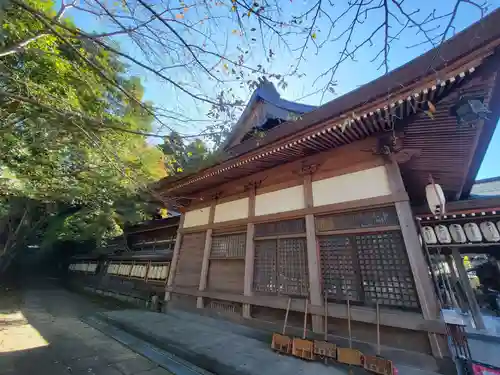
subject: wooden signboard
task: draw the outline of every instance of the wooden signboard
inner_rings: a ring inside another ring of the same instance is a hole
[[[348,348],[337,348],[337,360],[338,362],[350,365],[361,366],[363,365],[363,355],[359,350]]]
[[[385,375],[393,375],[393,366],[392,361],[380,357],[374,356],[364,356],[364,367],[366,370],[376,374]]]

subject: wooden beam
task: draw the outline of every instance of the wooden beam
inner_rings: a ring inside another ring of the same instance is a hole
[[[181,230],[183,226],[185,215],[181,213],[181,216],[177,233],[176,240],[175,244],[168,277],[166,287],[167,288],[172,287],[178,262],[180,249],[181,244],[183,235]],[[169,301],[171,298],[170,292],[166,291],[164,299],[165,301]]]
[[[402,234],[419,301],[424,319],[433,320],[438,318],[440,312],[438,307],[437,298],[434,292],[428,266],[424,256],[423,250],[418,237],[418,233],[409,201],[402,200],[394,203],[400,224]],[[386,168],[392,193],[398,195],[405,191],[405,187],[401,175],[398,164],[394,162],[386,164]],[[448,350],[441,339],[434,334],[430,334],[429,339],[434,357],[440,358],[447,355]]]
[[[422,331],[439,334],[445,334],[445,323],[438,319],[424,319],[421,313],[403,311],[395,309],[381,308],[380,313],[380,319],[381,325],[385,326],[405,329],[417,331]],[[285,310],[287,306],[288,297],[282,296],[274,296],[258,295],[248,296],[223,292],[209,291],[200,291],[196,288],[177,287],[168,289],[170,292],[184,295],[199,296],[221,300]],[[376,324],[376,311],[374,308],[362,306],[351,306],[351,313],[352,320],[372,324]],[[346,319],[346,308],[344,303],[328,303],[328,316],[333,318]],[[303,299],[293,299],[289,310],[299,312],[304,312],[304,304]],[[314,315],[324,315],[324,306],[310,305],[307,310]]]
[[[206,289],[207,285],[207,281],[209,268],[210,256],[212,240],[212,233],[213,229],[207,229],[205,237],[205,241],[204,248],[202,264],[201,268],[199,286],[199,290],[202,291]],[[215,213],[215,209],[217,202],[215,199],[210,206],[209,219],[209,224],[213,224]],[[197,297],[197,308],[203,308],[204,304],[203,297]]]
[[[255,250],[254,243],[255,223],[249,222],[247,225],[246,241],[245,260],[244,289],[244,296],[252,296],[254,267]],[[248,213],[250,221],[255,216],[255,202],[256,190],[254,185],[249,191],[249,204]],[[244,318],[251,318],[251,305],[247,303],[243,305],[242,314]]]
[[[459,249],[455,248],[452,251],[452,256],[457,270],[459,275],[460,283],[465,292],[471,312],[472,317],[475,323],[477,329],[481,330],[485,329],[484,321],[478,304],[473,291],[466,271],[463,262]]]
[[[223,228],[227,227],[245,225],[249,223],[260,223],[297,218],[304,217],[309,214],[332,214],[351,211],[356,209],[382,207],[392,204],[399,201],[408,201],[408,195],[406,191],[382,196],[332,204],[307,208],[291,211],[274,214],[255,216],[249,215],[248,218],[191,227],[179,229],[183,233],[190,233],[203,231],[210,228],[215,229]]]
[[[365,233],[367,232],[367,228],[355,228],[353,229],[346,229],[326,231],[318,231],[318,234],[323,235],[329,235],[352,234]],[[368,229],[369,231],[374,233],[379,232],[383,232],[399,230],[401,229],[399,225],[386,225],[388,226],[383,226],[371,228]]]

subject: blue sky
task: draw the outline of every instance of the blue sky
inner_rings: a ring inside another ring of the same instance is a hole
[[[355,56],[356,61],[347,60],[339,68],[334,78],[336,82],[335,93],[322,97],[321,93],[312,94],[325,84],[324,80],[315,81],[322,71],[326,71],[338,57],[343,45],[343,39],[329,43],[318,51],[310,40],[304,54],[306,60],[300,63],[299,73],[301,77],[294,76],[285,78],[288,84],[286,90],[280,89],[281,96],[289,100],[298,100],[308,104],[319,105],[346,93],[380,76],[384,72],[378,69],[379,61],[371,62],[380,47],[380,39],[375,39],[373,47],[362,48]],[[289,47],[280,44],[270,35],[263,35],[261,39],[273,47],[274,58],[267,62],[267,48],[263,49],[258,40],[249,41],[254,35],[248,32],[241,36],[234,32],[238,27],[238,23],[227,9],[231,5],[229,1],[213,8],[214,15],[227,16],[218,24],[213,36],[215,43],[224,44],[224,55],[236,61],[239,54],[238,47],[248,49],[249,53],[245,55],[245,63],[254,66],[261,63],[267,71],[283,74],[291,70],[291,66],[296,64],[297,52],[303,44],[304,38],[288,39]],[[165,108],[186,114],[193,118],[205,120],[209,106],[181,95],[155,76],[131,66],[131,73],[142,77],[145,88],[145,98]],[[429,44],[411,48],[407,47],[420,41],[414,29],[405,31],[391,46],[389,65],[391,70],[396,68],[416,57],[429,49]],[[497,128],[478,175],[478,179],[500,175],[500,169],[497,165],[500,158],[500,132]],[[436,8],[436,14],[444,14],[450,11],[454,4],[455,0],[408,0],[404,3],[408,12],[419,10],[419,14],[426,15]],[[212,93],[219,87],[204,75],[194,72],[172,71],[171,76],[206,93]],[[305,0],[278,0],[282,19],[288,19],[309,9],[316,2]],[[463,3],[453,24],[457,32],[478,20],[480,15],[476,8]],[[104,30],[110,27],[89,15],[73,10],[67,12],[83,30]],[[341,21],[329,36],[328,25],[324,16],[317,21],[315,29],[316,42],[320,43],[325,40],[330,40],[343,30],[347,23]],[[370,34],[380,16],[375,13],[362,25],[358,25],[353,37],[354,44]],[[210,122],[194,122],[178,125],[180,132],[195,134]],[[226,83],[242,100],[247,100],[251,93],[247,87],[241,88],[238,82]],[[119,38],[122,50],[139,57],[140,53],[127,38]],[[185,21],[196,21],[200,14],[196,11],[185,12]],[[332,18],[342,12],[344,8],[337,6],[330,9]],[[489,11],[500,7],[500,0],[490,0]],[[224,69],[221,62],[214,67],[224,78]],[[246,30],[256,26],[249,17],[245,24]],[[190,42],[202,43],[190,35]],[[196,1],[186,0],[184,4],[189,5]],[[178,0],[172,0],[169,4],[177,4]],[[214,62],[207,59],[207,64]]]

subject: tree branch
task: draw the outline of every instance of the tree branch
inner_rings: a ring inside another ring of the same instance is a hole
[[[108,45],[94,36],[71,28],[65,25],[55,21],[47,17],[42,13],[24,3],[20,0],[9,0],[11,1],[24,9],[36,17],[52,23],[68,31],[74,35],[82,37],[93,41],[106,50],[126,59],[156,75],[191,97],[195,99],[215,106],[226,105],[233,105],[230,103],[220,103],[210,100],[210,99],[193,93],[168,77],[147,65],[132,57]]]
[[[0,97],[7,97],[13,100],[34,105],[51,113],[53,113],[62,119],[66,119],[74,117],[79,118],[85,122],[86,124],[97,128],[96,130],[108,129],[120,132],[149,137],[154,137],[163,139],[169,136],[168,134],[162,134],[152,133],[129,129],[122,127],[125,123],[117,122],[117,125],[112,125],[115,121],[108,119],[104,119],[92,118],[81,112],[71,111],[62,111],[57,109],[52,106],[48,106],[33,99],[23,96],[9,93],[4,91],[0,91]],[[185,135],[178,133],[180,138],[185,139],[214,135],[222,133],[220,132],[201,132],[201,133],[189,135]],[[122,126],[118,126],[120,123]]]
[[[13,54],[17,53],[21,51],[27,46],[31,43],[37,40],[51,34],[44,32],[41,33],[32,37],[19,42],[0,51],[0,57],[4,57]]]

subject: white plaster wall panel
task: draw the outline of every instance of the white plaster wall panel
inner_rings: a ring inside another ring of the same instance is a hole
[[[219,204],[217,204],[215,208],[214,222],[223,222],[232,220],[243,219],[248,217],[248,212],[249,198],[245,198]]]
[[[380,166],[374,168],[316,181],[313,181],[312,186],[314,206],[319,206],[363,199],[387,195],[391,194],[388,177],[385,166]]]
[[[184,228],[208,224],[209,221],[210,207],[206,207],[204,208],[186,212],[185,215],[184,224],[183,226]]]
[[[301,209],[305,208],[304,201],[304,191],[303,185],[298,186],[257,195],[255,203],[255,215],[257,216],[278,213]]]

